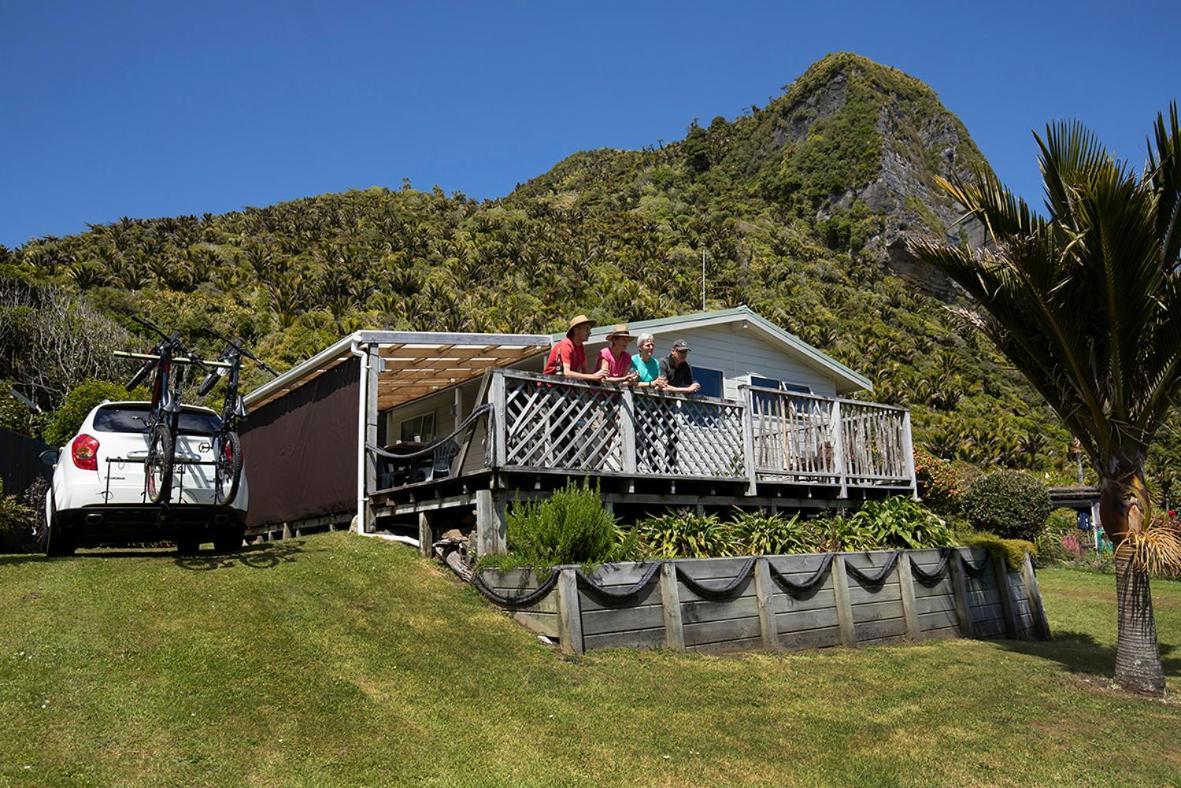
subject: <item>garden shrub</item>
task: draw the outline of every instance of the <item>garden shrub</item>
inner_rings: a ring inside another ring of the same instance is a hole
[[[0,545],[6,548],[18,545],[22,537],[30,533],[33,521],[34,511],[15,496],[4,495],[2,481],[0,481]]]
[[[849,518],[852,527],[861,531],[878,547],[906,549],[919,549],[951,545],[951,532],[945,522],[919,502],[905,496],[894,496],[883,500],[867,502]]]
[[[614,516],[603,508],[599,490],[570,483],[547,500],[534,502],[513,502],[507,513],[507,546],[517,565],[527,564],[540,569],[562,564],[590,564],[621,559],[634,542],[621,533]]]
[[[745,553],[752,555],[777,555],[818,551],[819,541],[817,529],[795,515],[790,517],[758,511],[750,512],[735,509],[733,524],[736,537]]]
[[[811,522],[817,530],[819,542],[818,550],[822,552],[856,552],[875,549],[877,545],[863,525],[855,523],[851,516],[841,514],[823,516]]]
[[[1041,564],[1052,564],[1078,559],[1082,552],[1077,525],[1077,513],[1069,509],[1054,509],[1048,518],[1045,526],[1034,541]]]
[[[923,448],[915,447],[914,454],[916,479],[921,499],[935,512],[948,515],[961,513],[961,498],[973,481],[979,477],[979,471],[969,464],[961,461],[950,461],[939,458]]]
[[[964,514],[975,529],[992,533],[1007,539],[1020,539],[1033,542],[1043,529],[1052,507],[1048,491],[1039,480],[1022,471],[1001,470],[986,475],[972,483],[962,499]]]
[[[738,529],[733,523],[723,522],[715,514],[699,514],[685,510],[677,512],[670,512],[638,522],[635,529],[648,552],[655,558],[700,558],[734,556],[744,552]]]

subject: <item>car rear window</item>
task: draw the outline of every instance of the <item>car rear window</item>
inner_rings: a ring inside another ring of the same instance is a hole
[[[104,432],[145,432],[150,406],[147,402],[142,405],[120,405],[103,407],[94,415],[94,430]],[[216,414],[197,411],[182,410],[178,424],[178,435],[210,435],[220,427],[220,419]]]

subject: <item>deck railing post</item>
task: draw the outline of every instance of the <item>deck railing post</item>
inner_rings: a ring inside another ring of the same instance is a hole
[[[621,396],[618,419],[621,441],[621,464],[623,472],[634,474],[637,468],[636,443],[635,395],[630,387],[624,386],[621,390]]]
[[[838,479],[839,487],[838,498],[843,499],[848,498],[847,473],[847,460],[845,452],[844,430],[842,420],[841,403],[839,399],[834,399],[830,416],[831,422],[831,433],[834,446],[834,469]]]
[[[904,468],[908,475],[912,488],[912,496],[915,500],[919,499],[917,488],[917,478],[915,468],[912,431],[911,426],[911,416],[909,410],[905,410],[903,414],[902,435],[904,458]]]
[[[488,431],[492,437],[491,468],[498,469],[506,465],[506,457],[508,428],[506,414],[506,387],[504,375],[502,370],[495,370],[493,374],[491,391],[492,401],[492,422],[493,428]]]
[[[752,496],[757,494],[757,469],[755,460],[753,422],[753,395],[749,388],[743,384],[740,388],[742,395],[742,419],[744,462],[748,484],[746,494]]]

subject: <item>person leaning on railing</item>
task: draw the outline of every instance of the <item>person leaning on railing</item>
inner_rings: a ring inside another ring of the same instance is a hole
[[[662,390],[669,392],[692,394],[698,392],[701,388],[700,384],[694,381],[692,370],[687,360],[690,348],[687,342],[681,338],[673,343],[670,354],[660,361],[659,367],[661,375],[666,379],[667,384]]]
[[[667,384],[667,380],[661,375],[659,362],[653,356],[655,344],[653,334],[644,333],[638,336],[637,343],[638,353],[631,357],[632,369],[636,376],[636,387],[660,390]]]
[[[551,350],[543,369],[544,374],[564,376],[571,379],[601,382],[607,377],[607,372],[601,369],[591,372],[587,371],[585,344],[596,322],[583,315],[578,315],[570,320],[566,338],[556,343]]]
[[[598,364],[599,372],[606,371],[606,376],[602,380],[607,383],[618,384],[634,384],[639,380],[639,376],[632,368],[632,360],[627,351],[627,347],[634,338],[629,333],[626,324],[617,324],[611,333],[607,335],[608,346],[600,351]]]

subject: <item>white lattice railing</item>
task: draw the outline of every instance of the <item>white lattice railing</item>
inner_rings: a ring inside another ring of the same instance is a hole
[[[493,377],[492,396],[496,434],[490,464],[501,468],[574,471],[584,473],[614,473],[731,479],[745,479],[748,475],[743,442],[743,406],[716,398],[642,394],[625,387],[582,382],[510,370],[496,370]]]
[[[486,459],[488,467],[518,470],[748,480],[752,493],[758,480],[839,487],[843,496],[848,487],[913,486],[909,416],[905,410],[882,405],[743,386],[743,402],[704,397],[641,393],[630,388],[577,381],[499,368],[492,373],[489,398],[493,405]]]

